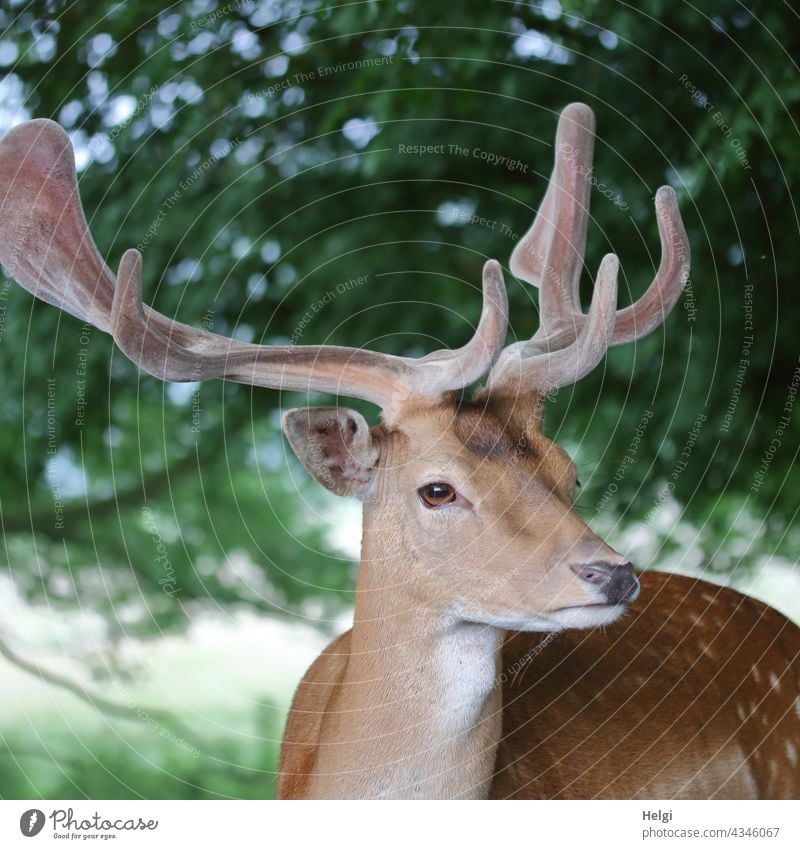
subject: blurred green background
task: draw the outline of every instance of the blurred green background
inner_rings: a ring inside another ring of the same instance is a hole
[[[620,254],[622,305],[645,291],[659,260],[652,196],[664,182],[676,189],[693,248],[692,274],[683,299],[663,327],[638,344],[612,350],[599,370],[549,403],[547,429],[573,454],[582,472],[581,515],[640,566],[698,574],[760,596],[800,621],[798,416],[793,408],[800,354],[795,293],[800,278],[797,210],[800,23],[784,3],[717,1],[712,15],[685,2],[590,0],[440,4],[407,0],[337,4],[314,2],[6,2],[0,12],[0,133],[30,117],[52,117],[68,130],[75,146],[81,193],[95,241],[113,269],[127,247],[143,248],[145,299],[167,315],[249,341],[347,344],[412,355],[464,343],[480,313],[480,268],[488,256],[504,262],[532,219],[549,177],[557,112],[573,99],[590,103],[599,121],[585,294],[604,252]],[[273,794],[278,743],[292,688],[325,641],[347,626],[359,540],[358,506],[320,492],[290,456],[277,428],[280,408],[327,401],[228,384],[164,385],[136,370],[103,335],[37,301],[4,276],[0,285],[0,515],[4,540],[0,573],[0,797],[263,798]],[[527,338],[537,328],[536,296],[506,270],[514,335]],[[403,152],[408,145],[444,146],[424,156]],[[345,289],[316,310],[314,304],[339,284]],[[373,422],[376,411],[355,403]]]

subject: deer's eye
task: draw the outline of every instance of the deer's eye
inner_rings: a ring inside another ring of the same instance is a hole
[[[420,488],[418,492],[423,503],[430,508],[434,508],[442,506],[455,500],[456,498],[456,493],[453,487],[446,483],[437,482],[427,484]]]

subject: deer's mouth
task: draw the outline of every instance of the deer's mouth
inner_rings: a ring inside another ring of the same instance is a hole
[[[590,628],[613,623],[623,614],[627,607],[625,603],[596,602],[587,604],[566,606],[550,612],[547,617],[551,619],[562,628]]]

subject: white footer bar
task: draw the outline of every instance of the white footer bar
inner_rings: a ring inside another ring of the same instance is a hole
[[[522,847],[553,846],[622,849],[629,846],[768,847],[800,847],[800,802],[629,802],[321,802],[185,801],[0,801],[0,847],[79,844],[151,847],[193,847],[220,846],[224,849],[248,849],[252,847],[318,847],[322,849],[373,847],[377,844],[429,846],[440,840],[459,848],[493,849],[501,840]]]

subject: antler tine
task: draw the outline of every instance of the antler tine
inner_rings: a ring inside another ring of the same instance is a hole
[[[656,192],[655,205],[661,248],[661,258],[658,271],[647,291],[633,304],[617,312],[615,329],[611,344],[615,346],[642,338],[662,324],[679,299],[688,278],[690,265],[690,245],[679,210],[675,191],[671,187],[663,186]]]
[[[416,378],[417,391],[424,392],[424,384],[429,380],[448,383],[448,388],[456,389],[469,385],[486,375],[503,348],[507,332],[508,318],[508,307],[507,294],[500,264],[494,260],[488,260],[483,266],[483,309],[476,332],[468,344],[456,350],[445,350],[434,352],[415,361],[418,370]]]
[[[519,392],[535,391],[543,395],[557,388],[575,383],[595,368],[605,355],[614,331],[617,296],[618,258],[613,254],[606,254],[599,268],[590,309],[577,336],[571,344],[556,350],[543,352],[529,342],[519,342],[508,346],[490,372],[486,388],[490,392],[516,386]]]
[[[507,325],[507,299],[499,264],[490,261],[484,268],[483,288],[484,307],[479,325],[470,343],[455,351],[443,350],[419,359],[392,356],[365,350],[332,346],[267,346],[241,342],[169,319],[141,302],[142,254],[131,249],[122,256],[116,281],[94,245],[80,204],[72,148],[66,133],[52,121],[38,119],[15,127],[0,142],[0,179],[7,188],[0,202],[0,260],[12,276],[32,294],[111,334],[125,354],[146,371],[164,380],[183,381],[222,378],[247,384],[289,390],[334,392],[364,399],[381,407],[384,417],[391,420],[405,400],[412,397],[436,397],[446,390],[462,388],[486,375],[502,349]]]
[[[540,288],[540,327],[531,340],[508,346],[491,370],[487,388],[541,393],[566,385],[589,371],[585,367],[601,349],[640,339],[659,326],[676,303],[688,277],[690,254],[688,238],[679,212],[675,193],[669,186],[658,189],[655,203],[662,255],[658,272],[644,295],[636,302],[608,317],[612,333],[606,321],[592,320],[597,290],[588,316],[580,308],[579,278],[585,250],[591,180],[594,122],[592,110],[582,104],[569,104],[559,118],[554,169],[544,199],[534,223],[512,253],[510,264],[513,274]],[[604,258],[598,277],[598,288],[611,272],[610,255]],[[602,300],[607,306],[610,290],[607,285]],[[600,334],[593,342],[585,336],[595,331]],[[603,358],[601,352],[594,364]]]
[[[560,114],[556,135],[554,166],[542,205],[531,227],[513,251],[510,261],[512,274],[540,288],[540,335],[551,335],[583,318],[579,295],[579,283],[586,249],[595,125],[594,113],[583,103],[571,103]]]

